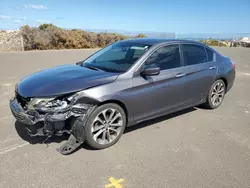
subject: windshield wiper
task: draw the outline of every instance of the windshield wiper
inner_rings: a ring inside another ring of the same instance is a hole
[[[82,66],[90,69],[100,71],[104,71],[102,69],[92,66],[88,65],[84,65]]]

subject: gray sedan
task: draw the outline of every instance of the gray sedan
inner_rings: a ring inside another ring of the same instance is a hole
[[[94,148],[99,149],[106,148],[116,143],[127,126],[135,125],[140,122],[201,104],[207,108],[214,109],[220,106],[226,94],[233,85],[235,77],[235,63],[228,58],[223,56],[213,49],[203,44],[197,42],[184,40],[146,39],[130,39],[117,42],[102,49],[83,61],[72,65],[64,65],[32,74],[21,80],[16,86],[15,97],[9,102],[13,114],[17,120],[25,124],[30,135],[35,136],[46,136],[61,135],[65,133],[70,134],[69,140],[59,149],[62,154],[70,153],[85,141]]]

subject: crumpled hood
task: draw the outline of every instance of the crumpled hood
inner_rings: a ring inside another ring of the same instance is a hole
[[[63,65],[53,68],[44,70],[30,75],[24,78],[19,82],[17,87],[17,91],[21,96],[26,97],[46,97],[60,95],[78,91],[82,90],[99,85],[105,84],[114,81],[117,77],[119,73],[114,73],[94,70],[77,65]]]

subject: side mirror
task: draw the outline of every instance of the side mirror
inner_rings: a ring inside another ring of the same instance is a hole
[[[141,75],[146,76],[148,76],[159,75],[160,71],[160,68],[158,67],[145,67],[141,73]]]

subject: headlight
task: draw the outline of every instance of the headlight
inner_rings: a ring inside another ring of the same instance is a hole
[[[37,99],[33,99],[29,105],[29,108],[31,108],[43,111],[53,111],[64,110],[68,105],[67,101],[63,100],[61,100],[53,98],[39,98]]]

